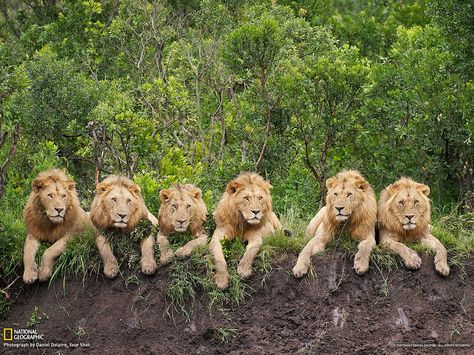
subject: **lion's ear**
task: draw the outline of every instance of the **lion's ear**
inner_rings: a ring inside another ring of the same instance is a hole
[[[109,189],[110,185],[108,183],[102,182],[98,184],[96,188],[96,193],[99,194],[99,195],[104,193]]]
[[[164,189],[166,190],[161,190],[159,194],[160,198],[160,199],[162,202],[166,202],[172,197],[172,193],[171,189]]]
[[[141,187],[137,184],[134,183],[129,186],[130,191],[136,195],[140,195],[141,193]]]
[[[235,193],[240,189],[241,189],[243,185],[241,182],[234,180],[233,180],[229,182],[226,188],[226,192],[231,195]]]
[[[66,185],[67,190],[72,191],[74,191],[76,186],[76,183],[74,181],[70,180],[65,182],[65,187]]]
[[[326,180],[326,186],[328,190],[332,189],[337,183],[337,179],[335,177],[331,177]]]
[[[355,187],[360,190],[362,191],[366,191],[369,187],[369,185],[367,181],[363,180],[357,180],[355,183]]]
[[[430,194],[430,190],[429,186],[422,184],[418,184],[417,186],[417,190],[424,194],[426,196],[428,196]]]
[[[202,191],[198,188],[196,187],[195,186],[191,192],[193,198],[198,199],[202,198]]]
[[[36,192],[38,192],[47,185],[43,179],[34,179],[31,184],[32,190]]]

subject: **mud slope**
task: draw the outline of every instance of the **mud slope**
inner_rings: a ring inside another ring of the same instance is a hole
[[[2,327],[24,328],[37,305],[41,319],[35,328],[45,336],[46,342],[65,343],[90,343],[90,348],[74,349],[42,349],[35,352],[51,353],[58,350],[64,353],[80,353],[85,350],[97,354],[155,353],[160,354],[266,354],[349,353],[372,354],[399,353],[444,353],[459,354],[474,351],[474,287],[473,283],[474,259],[470,259],[463,271],[455,267],[447,279],[439,277],[434,270],[432,257],[424,256],[422,268],[414,273],[403,269],[382,273],[372,266],[368,275],[359,278],[352,270],[352,259],[338,252],[313,258],[317,276],[298,281],[289,274],[297,256],[291,255],[282,259],[262,284],[262,275],[254,275],[250,282],[253,289],[243,303],[224,314],[216,309],[209,313],[206,294],[199,295],[194,314],[190,322],[179,316],[172,319],[166,315],[167,304],[164,296],[167,283],[167,269],[163,268],[153,277],[140,277],[139,285],[126,286],[123,277],[109,282],[103,278],[67,281],[65,292],[60,282],[49,288],[43,284],[26,288],[13,308],[8,319],[2,322]],[[473,344],[470,348],[453,347],[449,344]],[[17,349],[6,352],[22,353]]]

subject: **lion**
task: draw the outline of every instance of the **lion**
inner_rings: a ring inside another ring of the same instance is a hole
[[[378,218],[380,229],[380,243],[382,248],[390,250],[399,255],[403,260],[406,267],[410,269],[419,269],[421,265],[421,260],[417,253],[405,245],[404,242],[418,241],[436,251],[434,261],[436,271],[444,276],[448,275],[450,270],[447,261],[447,252],[445,248],[439,240],[430,233],[430,224],[431,213],[429,196],[430,188],[426,185],[418,183],[407,177],[402,178],[384,189],[381,194],[378,207]]]
[[[359,242],[354,261],[354,268],[357,274],[365,274],[369,268],[369,262],[371,253],[376,244],[375,237],[375,231],[377,207],[375,193],[369,184],[359,172],[354,170],[345,170],[326,180],[327,193],[326,198],[326,206],[322,208],[310,222],[306,230],[306,236],[314,236],[302,250],[293,269],[294,276],[300,278],[308,272],[310,264],[310,258],[317,253],[324,251],[326,245],[334,236],[338,230],[343,229],[347,231],[353,239]]]
[[[24,268],[23,279],[26,284],[30,284],[37,280],[46,281],[51,277],[55,259],[65,250],[67,243],[73,235],[79,233],[92,226],[88,214],[81,208],[75,186],[75,182],[69,178],[63,170],[57,169],[50,169],[40,173],[31,183],[32,190],[24,210],[24,219],[28,233],[24,245]],[[44,253],[39,268],[34,260],[41,241],[53,243]]]
[[[270,193],[271,184],[257,174],[245,172],[229,182],[214,214],[216,227],[210,242],[210,250],[214,259],[216,270],[214,278],[216,284],[219,289],[227,289],[229,282],[229,275],[220,240],[227,239],[240,238],[248,243],[245,253],[239,263],[237,272],[244,279],[250,277],[252,271],[251,266],[262,244],[263,238],[277,231],[282,229],[282,225],[272,209],[272,201]]]
[[[114,278],[117,274],[119,270],[117,261],[113,253],[109,243],[103,232],[121,232],[125,235],[129,235],[139,223],[142,220],[149,220],[154,226],[158,226],[158,220],[150,213],[145,204],[142,196],[140,187],[127,177],[111,175],[98,184],[96,189],[96,193],[91,207],[90,216],[92,223],[96,229],[96,244],[100,254],[104,263],[104,275],[109,278]],[[154,255],[154,250],[155,242],[153,233],[141,242],[141,269],[144,274],[150,275],[155,273],[157,267]]]
[[[157,240],[160,247],[160,260],[161,264],[167,264],[175,254],[178,257],[188,257],[196,247],[207,244],[208,235],[204,232],[203,225],[207,219],[207,209],[202,197],[202,193],[200,189],[191,184],[176,184],[170,188],[162,190],[159,193],[161,204],[158,215],[158,220],[160,229]],[[191,232],[193,239],[183,246],[179,248],[173,253],[169,246],[168,236],[175,232],[181,233],[188,230]]]

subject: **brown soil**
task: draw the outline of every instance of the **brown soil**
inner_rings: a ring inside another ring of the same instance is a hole
[[[35,327],[48,343],[89,343],[90,347],[75,349],[42,349],[35,352],[92,353],[130,354],[135,353],[164,354],[264,354],[351,353],[370,354],[443,353],[458,354],[474,352],[474,257],[466,263],[464,269],[454,268],[448,278],[442,278],[435,273],[432,256],[425,256],[422,268],[414,272],[403,269],[379,272],[374,266],[366,276],[359,277],[352,271],[352,259],[341,252],[312,258],[318,276],[297,280],[291,276],[291,268],[296,260],[296,255],[284,256],[262,284],[262,275],[254,275],[250,282],[252,290],[243,303],[224,313],[214,308],[209,314],[207,294],[199,293],[190,323],[180,316],[168,317],[165,293],[167,282],[167,268],[163,268],[153,277],[140,277],[139,285],[125,287],[124,277],[109,281],[100,277],[83,280],[68,280],[64,291],[61,281],[53,285],[39,284],[25,288],[10,313],[9,318],[1,322],[1,327],[25,328],[36,305],[42,319]],[[388,295],[382,292],[385,279],[388,283]],[[227,342],[222,340],[222,333],[228,333]],[[460,344],[471,344],[470,348],[459,348]],[[13,353],[21,353],[20,349],[8,349]],[[81,329],[85,334],[79,336],[74,333]],[[25,353],[33,353],[29,348]]]

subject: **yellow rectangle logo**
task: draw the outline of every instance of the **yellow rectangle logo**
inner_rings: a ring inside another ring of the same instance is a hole
[[[6,341],[12,341],[13,339],[13,328],[4,328],[3,336],[3,340]]]

